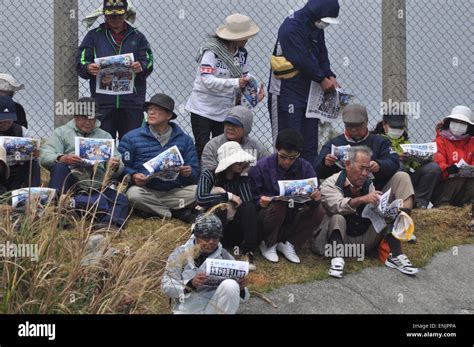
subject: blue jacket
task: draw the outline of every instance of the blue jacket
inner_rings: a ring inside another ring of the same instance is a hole
[[[103,24],[87,33],[78,50],[76,56],[76,70],[79,76],[90,81],[90,86],[91,96],[97,99],[96,101],[101,109],[123,108],[128,109],[142,109],[146,94],[146,79],[153,70],[153,55],[149,43],[143,34],[128,23],[125,36],[119,51],[115,50],[111,31],[105,28],[105,22]],[[94,62],[94,58],[110,56],[128,53],[133,53],[135,61],[140,62],[143,70],[141,73],[135,75],[134,88],[134,93],[132,94],[118,96],[102,94],[96,94],[96,78],[87,72],[87,65]]]
[[[316,162],[316,167],[315,167],[318,178],[323,179],[343,170],[336,165],[328,168],[325,164],[325,160],[326,155],[331,153],[332,145],[339,146],[349,145],[354,146],[360,146],[364,145],[368,147],[373,151],[372,160],[377,162],[379,164],[380,168],[379,172],[373,173],[374,177],[373,182],[376,189],[381,190],[383,187],[398,170],[400,165],[398,154],[392,149],[390,140],[387,138],[380,135],[371,134],[364,140],[356,143],[348,141],[345,135],[343,134],[333,139],[324,145],[320,152]]]
[[[200,174],[200,170],[197,155],[193,141],[190,136],[184,133],[180,127],[176,124],[172,122],[168,124],[172,127],[172,133],[169,142],[163,147],[151,132],[147,123],[140,128],[131,131],[126,134],[120,142],[118,149],[122,156],[123,161],[125,165],[124,173],[132,175],[136,173],[141,173],[148,175],[149,173],[143,164],[155,157],[163,151],[176,145],[178,148],[184,160],[184,164],[192,166],[192,174],[189,178],[180,176],[175,181],[163,181],[156,178],[151,179],[146,186],[159,191],[167,191],[176,188],[196,184]]]
[[[293,104],[295,108],[299,108],[306,107],[311,81],[321,82],[324,78],[336,75],[331,71],[327,48],[326,49],[324,31],[315,27],[314,22],[318,19],[326,17],[337,17],[339,13],[339,5],[337,0],[310,0],[303,8],[295,12],[293,16],[288,16],[279,28],[277,42],[273,54],[285,56],[300,73],[294,77],[286,80],[281,80],[280,93],[279,100],[285,104]]]

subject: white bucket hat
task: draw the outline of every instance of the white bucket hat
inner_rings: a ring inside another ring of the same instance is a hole
[[[248,39],[256,35],[260,30],[260,29],[248,16],[237,13],[229,16],[225,20],[225,24],[221,26],[216,29],[216,35],[220,38],[230,41],[239,41]]]
[[[333,17],[325,17],[320,19],[321,21],[329,24],[340,24],[340,22],[337,18]]]
[[[2,73],[0,75],[0,90],[10,92],[16,92],[20,90],[24,89],[24,85],[17,82],[10,74]]]
[[[215,171],[216,174],[226,170],[227,168],[236,163],[241,163],[246,162],[250,163],[255,161],[256,158],[251,155],[242,149],[239,143],[234,141],[229,141],[220,146],[217,152],[218,156],[218,165]]]
[[[7,157],[5,148],[2,146],[0,146],[0,166],[2,169],[2,178],[3,180],[7,180],[9,178],[10,172],[9,167],[7,163],[6,157]]]
[[[410,240],[413,234],[414,230],[414,223],[412,219],[408,214],[404,212],[400,212],[396,219],[395,219],[393,228],[392,235],[399,240],[406,241]]]
[[[469,107],[461,105],[458,105],[453,108],[450,115],[444,118],[447,119],[447,118],[459,120],[465,122],[469,124],[474,125],[473,115],[472,111]]]

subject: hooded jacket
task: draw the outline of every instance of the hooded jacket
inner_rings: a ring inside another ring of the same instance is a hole
[[[286,57],[300,73],[292,78],[285,80],[277,80],[271,72],[269,87],[269,92],[280,96],[280,100],[285,104],[293,104],[295,108],[306,107],[311,81],[320,83],[327,77],[336,76],[331,70],[325,40],[324,30],[318,28],[313,24],[317,20],[326,17],[337,17],[339,13],[339,7],[338,0],[310,0],[304,7],[285,19],[278,32],[277,42],[274,49],[273,55],[282,55]]]
[[[270,155],[270,152],[265,148],[261,142],[250,137],[249,135],[252,129],[253,115],[251,112],[250,116],[244,115],[232,115],[233,118],[237,118],[242,123],[244,131],[244,136],[240,144],[243,150],[244,150],[259,160]],[[201,163],[202,172],[207,169],[213,171],[218,167],[218,157],[217,152],[220,146],[228,141],[224,133],[210,140],[205,146],[202,154]]]
[[[143,34],[128,23],[126,33],[119,51],[116,51],[113,41],[112,35],[110,30],[106,28],[106,23],[103,24],[87,33],[78,50],[76,56],[76,71],[80,77],[90,80],[90,86],[91,96],[95,99],[101,109],[125,108],[132,109],[142,109],[145,100],[146,88],[146,79],[153,70],[153,55],[149,43]],[[135,75],[134,86],[134,90],[132,94],[122,95],[116,95],[96,94],[96,77],[87,72],[87,65],[94,62],[94,58],[98,58],[128,53],[133,53],[135,61],[140,62],[143,71]]]

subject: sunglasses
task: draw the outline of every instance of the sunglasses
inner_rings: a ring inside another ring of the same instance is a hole
[[[295,160],[300,157],[300,153],[298,153],[298,154],[294,156],[290,156],[283,154],[279,152],[277,152],[279,157],[283,159],[294,160]]]

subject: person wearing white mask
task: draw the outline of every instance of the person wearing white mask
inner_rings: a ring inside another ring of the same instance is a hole
[[[462,206],[468,203],[474,202],[474,177],[462,177],[460,168],[462,160],[469,165],[474,165],[474,118],[472,110],[466,106],[459,105],[453,108],[450,115],[444,118],[441,126],[437,129],[436,140],[438,151],[435,155],[435,161],[440,167],[442,171],[442,182],[434,189],[432,202],[435,207],[446,205]]]
[[[441,169],[431,158],[421,162],[407,157],[400,145],[412,143],[408,140],[407,125],[407,116],[395,114],[384,114],[382,121],[378,123],[376,127],[372,132],[374,134],[379,134],[389,139],[393,149],[399,155],[400,161],[400,170],[407,172],[410,176],[415,192],[415,201],[414,208],[426,209],[431,199],[434,188],[439,183],[441,176]]]

